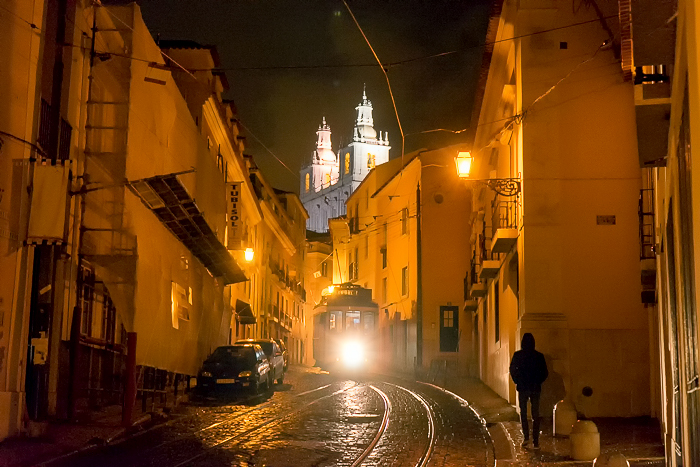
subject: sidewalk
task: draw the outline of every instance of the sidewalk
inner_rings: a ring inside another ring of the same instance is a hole
[[[531,448],[523,449],[521,445],[523,438],[518,415],[515,408],[478,379],[463,377],[451,377],[443,388],[465,399],[480,417],[488,430],[494,446],[496,465],[500,467],[541,466],[545,467],[566,466],[576,467],[591,466],[592,462],[573,461],[569,456],[569,438],[552,436],[553,425],[551,416],[542,418],[540,442],[541,449],[536,451]],[[601,445],[601,454],[621,453],[626,457],[631,467],[665,467],[664,448],[658,421],[645,417],[637,418],[592,418],[600,433]]]
[[[52,461],[69,456],[78,452],[94,449],[103,445],[117,443],[129,436],[153,426],[166,421],[169,415],[161,412],[143,413],[139,412],[135,413],[133,425],[127,429],[123,428],[121,424],[121,406],[109,406],[98,412],[92,412],[89,419],[78,421],[74,423],[66,422],[50,422],[45,424],[45,432],[39,436],[33,437],[26,436],[9,438],[0,442],[0,467],[13,467],[50,466]]]

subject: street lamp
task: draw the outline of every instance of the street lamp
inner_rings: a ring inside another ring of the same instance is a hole
[[[252,261],[254,257],[254,250],[251,248],[249,247],[245,249],[244,256],[246,262],[252,262]]]
[[[487,186],[500,195],[508,197],[517,195],[521,192],[520,179],[518,178],[477,179],[469,178],[471,168],[473,159],[469,151],[464,152],[459,152],[455,160],[458,175],[460,179],[467,180],[483,184]]]

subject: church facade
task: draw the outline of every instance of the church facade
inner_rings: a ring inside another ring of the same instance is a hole
[[[331,129],[324,119],[317,132],[317,141],[311,164],[301,169],[301,177],[300,198],[309,215],[307,222],[307,230],[318,232],[328,232],[328,219],[345,215],[346,210],[345,202],[366,176],[375,166],[388,162],[390,146],[387,133],[377,132],[374,128],[372,104],[364,91],[362,101],[356,108],[357,114],[351,143],[338,150],[337,154],[333,151],[331,141]]]

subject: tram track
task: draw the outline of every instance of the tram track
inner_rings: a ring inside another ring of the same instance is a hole
[[[424,397],[416,392],[405,387],[395,384],[386,382],[386,384],[402,390],[409,394],[419,402],[425,409],[428,421],[427,444],[425,449],[415,466],[416,467],[424,467],[428,464],[434,449],[436,437],[435,422],[435,417],[434,412]]]
[[[233,414],[225,415],[224,419],[190,432],[179,434],[170,439],[153,446],[149,446],[141,455],[146,457],[156,452],[161,451],[169,446],[187,439],[195,438],[201,434],[216,428],[224,428],[229,424],[233,425],[242,418],[261,411],[275,405],[275,401],[269,400],[265,402],[247,410]],[[332,394],[313,400],[297,410],[302,410],[306,407],[313,404],[319,400],[347,391],[357,386],[357,382],[355,384],[338,390]],[[329,388],[332,384],[327,384],[322,386],[308,390],[298,394],[294,395],[296,399]],[[165,426],[171,426],[177,423],[182,423],[184,419],[177,419],[160,426],[156,428],[161,429]],[[195,415],[190,415],[184,418],[186,419],[195,417]],[[265,421],[260,424],[265,425]]]
[[[341,394],[359,386],[356,382],[351,385],[338,390],[331,393],[315,399],[303,405],[266,419],[245,430],[227,437],[217,442],[206,447],[205,450],[176,464],[173,464],[172,467],[181,467],[206,455],[213,449],[237,440],[253,433],[273,426],[290,417],[303,411],[321,401]],[[306,394],[322,389],[318,387],[317,390],[307,391]],[[328,388],[331,385],[327,385],[322,388]],[[214,424],[215,427],[220,424]]]
[[[387,428],[389,422],[389,418],[392,408],[391,402],[386,394],[375,386],[370,384],[369,387],[378,394],[382,399],[385,407],[382,421],[376,435],[375,436],[372,441],[359,457],[351,464],[351,467],[357,467],[366,459],[375,448],[381,438],[384,434]]]

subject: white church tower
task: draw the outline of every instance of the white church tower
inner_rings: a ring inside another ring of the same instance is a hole
[[[316,133],[317,137],[316,151],[314,153],[312,162],[313,172],[313,187],[315,192],[318,192],[325,188],[328,188],[338,180],[338,162],[335,154],[332,149],[331,138],[331,131],[324,117],[323,122]]]
[[[387,133],[377,132],[374,127],[371,102],[366,95],[366,90],[363,90],[362,102],[356,108],[357,114],[351,143],[338,151],[337,158],[331,147],[331,131],[324,118],[323,123],[317,132],[317,141],[311,165],[302,168],[300,198],[310,216],[307,222],[307,229],[317,232],[328,232],[328,219],[345,215],[346,211],[345,201],[374,167],[388,161],[390,147]]]

